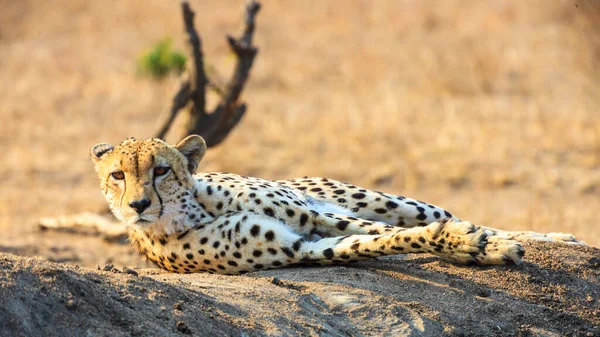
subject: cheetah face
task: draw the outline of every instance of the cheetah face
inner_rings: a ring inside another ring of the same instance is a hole
[[[194,135],[186,138],[174,147],[159,139],[136,140],[132,138],[127,140],[115,147],[109,144],[103,143],[95,145],[91,150],[91,157],[101,181],[101,189],[106,198],[111,209],[117,218],[128,225],[144,227],[154,224],[166,226],[172,226],[186,220],[181,218],[181,207],[193,197],[188,191],[194,188],[194,181],[192,174],[205,153],[206,147],[204,140],[199,136]]]

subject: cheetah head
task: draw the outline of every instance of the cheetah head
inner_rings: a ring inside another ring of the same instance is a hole
[[[187,228],[185,211],[181,212],[183,205],[191,201],[195,181],[192,176],[206,151],[206,144],[202,137],[193,135],[184,139],[174,147],[159,139],[137,140],[133,138],[127,140],[115,147],[106,143],[97,144],[91,148],[91,157],[101,181],[101,189],[112,211],[119,220],[130,226],[149,227],[155,225],[155,229],[168,233]]]

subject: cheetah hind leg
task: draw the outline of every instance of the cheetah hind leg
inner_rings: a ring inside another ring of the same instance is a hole
[[[307,263],[332,264],[363,260],[379,256],[412,253],[430,253],[463,264],[495,265],[510,264],[520,264],[524,251],[522,247],[517,241],[501,237],[494,237],[490,246],[487,234],[481,229],[467,222],[455,222],[451,220],[445,220],[440,222],[435,222],[427,226],[405,229],[399,228],[396,232],[379,235],[351,235],[340,237],[325,238],[315,242],[308,242],[300,249],[301,261]]]
[[[562,243],[573,244],[580,244],[585,245],[585,242],[577,239],[576,237],[570,234],[560,233],[555,232],[551,233],[539,233],[531,231],[505,231],[487,227],[480,226],[481,229],[485,230],[489,237],[500,237],[507,238],[521,242],[532,241],[558,242]]]

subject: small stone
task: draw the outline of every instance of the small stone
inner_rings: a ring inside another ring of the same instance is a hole
[[[65,305],[66,308],[70,310],[72,310],[76,309],[77,305],[75,301],[73,299],[69,299]]]
[[[589,295],[586,297],[587,302],[591,302],[590,303],[594,301],[593,297]]]
[[[270,282],[275,285],[280,285],[281,283],[280,279],[276,278],[278,277],[273,277],[272,281]]]
[[[139,275],[138,272],[132,269],[127,267],[123,267],[123,271],[128,274],[135,276],[138,276]]]
[[[491,291],[490,289],[481,289],[476,292],[476,294],[477,296],[486,298],[490,296],[492,292]]]
[[[191,331],[183,321],[178,321],[176,324],[177,330],[185,334],[191,334]]]
[[[122,272],[118,269],[114,267],[111,269],[111,272],[116,273],[120,273]]]
[[[181,311],[183,310],[182,305],[181,303],[177,303],[173,305],[173,309],[176,310]]]
[[[107,264],[103,267],[103,271],[111,271],[114,267],[114,265],[112,264]]]

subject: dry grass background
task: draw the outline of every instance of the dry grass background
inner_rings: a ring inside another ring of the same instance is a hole
[[[571,232],[594,246],[600,246],[600,228],[596,223],[600,205],[600,1],[477,1],[455,0],[425,1],[264,1],[255,38],[260,52],[244,97],[250,112],[223,145],[210,151],[200,169],[222,170],[274,179],[307,175],[329,177],[438,204],[473,222],[503,229]],[[114,2],[59,0],[50,2],[0,0],[0,177],[0,250],[49,256],[60,250],[74,251],[80,264],[96,263],[102,254],[116,258],[129,249],[112,247],[89,238],[37,233],[34,222],[38,217],[99,209],[104,205],[88,155],[89,148],[99,141],[119,142],[128,136],[151,137],[164,119],[178,82],[174,77],[158,84],[135,76],[135,59],[158,39],[172,35],[180,48],[185,44],[177,1],[129,0]],[[192,1],[208,61],[226,78],[234,61],[228,51],[223,35],[239,31],[241,1]],[[180,136],[173,133],[167,138],[174,143]]]

